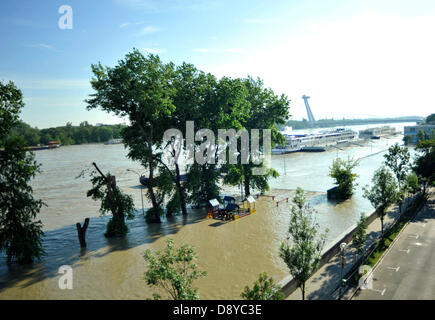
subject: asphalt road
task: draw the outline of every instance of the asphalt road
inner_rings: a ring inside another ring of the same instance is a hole
[[[410,224],[408,224],[399,236],[397,240],[378,265],[373,271],[373,280],[371,289],[360,290],[352,299],[359,300],[412,300],[435,299],[435,195],[433,187],[429,201]]]

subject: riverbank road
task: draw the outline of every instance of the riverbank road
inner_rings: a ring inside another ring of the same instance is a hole
[[[420,300],[431,299],[435,299],[435,192],[435,188],[431,188],[429,195],[428,201],[413,220],[404,228],[390,249],[384,256],[380,262],[373,271],[373,276],[372,289],[359,290],[353,299],[358,300],[393,300],[416,299]]]
[[[306,299],[311,300],[336,300],[340,290],[336,290],[341,280],[342,268],[340,255],[337,254],[312,275],[306,284]],[[373,222],[368,225],[367,231],[367,236],[366,249],[380,237],[381,231],[381,223],[379,218],[376,218]],[[355,250],[353,247],[351,242],[346,249],[345,258],[346,263],[343,269],[344,276],[352,267],[355,260]],[[386,216],[384,222],[386,228],[394,222],[399,215],[399,211],[397,207],[393,207]],[[300,300],[302,297],[301,290],[297,289],[286,298],[288,300]]]

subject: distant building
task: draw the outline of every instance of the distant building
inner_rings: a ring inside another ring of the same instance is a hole
[[[94,126],[99,127],[105,125],[102,123],[96,123],[96,125]]]
[[[412,143],[416,143],[417,141],[417,135],[419,131],[421,131],[425,133],[429,136],[431,135],[432,130],[435,130],[435,124],[418,124],[420,125],[409,126],[405,126],[404,129],[404,133],[405,137],[407,136],[411,136],[410,142]]]
[[[396,134],[396,131],[394,127],[386,126],[381,126],[383,127],[369,128],[364,130],[360,130],[359,133],[359,138],[377,139],[384,136],[387,136]]]

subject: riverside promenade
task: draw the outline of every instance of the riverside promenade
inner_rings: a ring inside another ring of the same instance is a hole
[[[350,271],[354,264],[355,260],[355,250],[352,245],[352,243],[348,243],[345,252],[345,263],[342,274],[341,259],[338,253],[327,262],[310,277],[306,284],[306,291],[305,296],[307,300],[337,300],[341,291],[336,288],[340,285],[341,274],[345,275]],[[381,222],[379,218],[376,218],[368,225],[366,233],[367,235],[366,248],[373,244],[381,235]],[[388,212],[384,219],[384,228],[387,229],[395,220],[399,215],[399,208],[394,205]],[[285,300],[302,300],[302,294],[299,287],[290,294]],[[343,298],[346,299],[346,293]]]
[[[372,274],[373,278],[372,289],[358,290],[352,299],[359,300],[431,300],[435,298],[435,275],[433,271],[435,268],[435,187],[429,190],[429,196],[427,202],[410,223],[406,225],[376,266],[374,268]]]

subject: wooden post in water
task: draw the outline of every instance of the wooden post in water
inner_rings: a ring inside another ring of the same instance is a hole
[[[76,224],[78,235],[79,240],[81,248],[86,248],[86,243],[85,234],[89,224],[90,219],[88,218],[86,218],[82,228],[81,223],[78,223]]]

